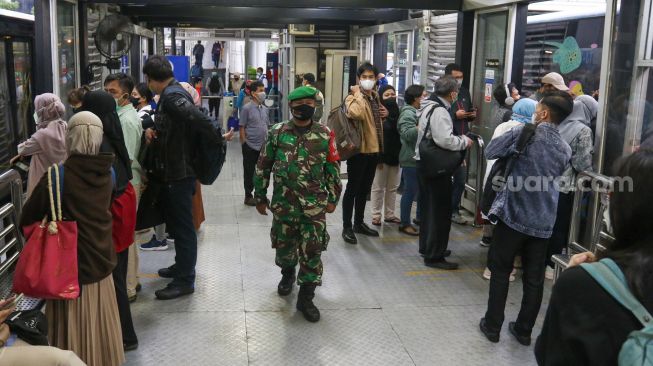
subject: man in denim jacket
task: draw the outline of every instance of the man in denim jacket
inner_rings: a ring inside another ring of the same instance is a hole
[[[531,332],[540,309],[542,299],[547,247],[555,221],[559,194],[557,184],[571,158],[571,148],[561,137],[557,127],[573,110],[573,101],[567,92],[556,91],[548,94],[540,101],[535,112],[536,131],[520,156],[516,157],[505,188],[498,192],[489,214],[490,219],[497,224],[488,256],[488,266],[492,273],[487,311],[480,324],[481,331],[491,342],[498,342],[504,318],[504,312],[509,286],[509,278],[517,252],[522,252],[523,270],[523,297],[521,309],[516,321],[509,324],[510,333],[523,345],[529,345]],[[519,126],[490,142],[486,149],[487,159],[498,159],[513,155],[523,127]]]

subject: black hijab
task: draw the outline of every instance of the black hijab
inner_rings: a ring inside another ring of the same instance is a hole
[[[100,148],[100,152],[109,152],[115,154],[115,159],[113,163],[113,167],[116,174],[116,190],[119,195],[123,193],[127,186],[128,182],[132,179],[131,164],[125,143],[121,124],[116,109],[116,103],[113,97],[105,91],[91,91],[84,95],[82,106],[82,110],[91,112],[98,116],[101,120],[103,125],[103,140]]]
[[[383,99],[383,93],[390,89],[396,92],[394,87],[390,85],[386,85],[379,88],[379,97],[384,107],[388,110],[389,114],[388,119],[396,123],[399,117],[400,113],[396,98],[393,98],[386,100]]]

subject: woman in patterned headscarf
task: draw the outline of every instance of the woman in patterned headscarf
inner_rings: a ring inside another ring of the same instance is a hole
[[[66,157],[65,137],[66,133],[66,123],[63,119],[65,112],[65,108],[57,95],[46,93],[37,96],[35,99],[35,111],[34,118],[37,125],[37,131],[26,141],[17,146],[19,156],[13,160],[26,156],[31,156],[27,187],[27,197],[30,196],[34,188],[50,165],[62,162]]]

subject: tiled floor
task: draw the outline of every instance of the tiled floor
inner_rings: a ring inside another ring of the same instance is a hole
[[[174,251],[140,253],[142,291],[132,309],[141,348],[128,354],[128,365],[376,365],[535,365],[532,347],[523,347],[509,336],[505,327],[500,344],[491,344],[482,337],[477,326],[487,301],[488,283],[482,277],[487,250],[478,245],[480,230],[453,224],[450,247],[453,251],[452,260],[462,263],[459,271],[447,272],[425,268],[418,253],[416,240],[398,233],[396,225],[383,225],[380,238],[359,237],[359,245],[346,245],[341,238],[341,213],[339,209],[327,219],[332,240],[323,257],[325,269],[323,286],[317,290],[316,304],[322,311],[322,320],[316,324],[308,323],[295,311],[296,290],[287,299],[276,295],[276,286],[280,276],[269,241],[270,216],[259,216],[253,208],[243,205],[241,152],[236,140],[229,147],[228,161],[214,186],[202,188],[207,219],[200,234],[196,292],[191,296],[165,302],[154,299],[154,291],[166,284],[166,280],[156,277],[156,269],[172,264]],[[507,308],[507,321],[516,315],[521,295],[521,284],[519,280],[512,285]],[[547,285],[545,300],[551,292]]]

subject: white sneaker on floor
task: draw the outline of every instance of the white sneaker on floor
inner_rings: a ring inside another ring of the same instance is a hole
[[[555,270],[552,268],[548,266],[547,265],[545,272],[545,278],[548,280],[553,280],[554,278]]]
[[[487,280],[490,280],[491,278],[491,271],[486,267],[483,274],[483,278]],[[514,282],[516,279],[516,273],[518,272],[514,268],[510,275],[509,280],[510,282]]]

